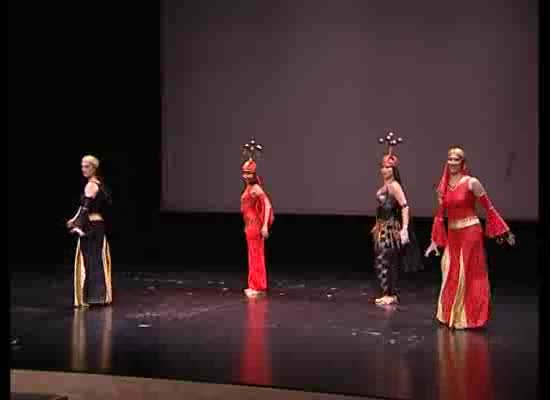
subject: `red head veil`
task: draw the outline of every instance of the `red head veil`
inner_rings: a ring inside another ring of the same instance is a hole
[[[253,159],[249,159],[242,164],[241,169],[242,173],[247,173],[254,174],[257,182],[261,187],[262,185],[262,181],[261,177],[257,175],[256,171],[257,169],[257,164]]]
[[[252,159],[249,159],[243,163],[241,167],[241,171],[244,173],[256,174],[257,167],[257,163]]]

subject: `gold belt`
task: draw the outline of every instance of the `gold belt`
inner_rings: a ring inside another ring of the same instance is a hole
[[[89,214],[88,217],[89,221],[103,221],[103,218],[101,214],[97,213],[91,213],[93,214]]]
[[[462,219],[449,221],[448,226],[450,230],[457,230],[461,229],[475,225],[480,224],[480,220],[477,216],[473,216],[471,217],[467,217]]]

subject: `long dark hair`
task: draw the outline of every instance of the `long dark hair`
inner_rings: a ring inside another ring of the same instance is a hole
[[[392,169],[394,181],[398,182],[400,185],[406,200],[408,205],[408,198],[403,184],[401,178],[400,173],[398,167],[392,165]],[[399,215],[400,220],[402,217],[402,209],[400,206],[398,211]],[[410,216],[409,214],[409,218],[411,218]]]
[[[392,169],[393,179],[400,184],[403,190],[404,193],[405,191],[403,185],[398,167],[394,166],[392,166],[391,169]]]
[[[396,182],[398,182],[403,188],[403,185],[401,179],[400,173],[398,167],[394,166],[392,166],[393,177]]]

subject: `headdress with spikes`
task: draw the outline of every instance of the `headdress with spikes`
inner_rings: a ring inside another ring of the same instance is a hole
[[[243,172],[251,173],[255,174],[257,167],[257,160],[260,158],[263,151],[263,147],[261,144],[257,143],[255,139],[251,137],[251,140],[243,145],[242,144],[241,157],[241,168]]]
[[[385,137],[381,137],[377,140],[381,144],[386,144],[387,148],[387,151],[382,160],[382,165],[385,167],[397,167],[399,161],[393,150],[397,145],[403,143],[403,139],[400,137],[396,137],[394,133],[390,131]]]

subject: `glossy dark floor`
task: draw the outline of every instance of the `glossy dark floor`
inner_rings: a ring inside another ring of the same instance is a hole
[[[21,343],[12,347],[12,368],[89,372],[122,375],[273,386],[314,391],[375,396],[392,399],[533,399],[537,394],[538,362],[538,322],[536,293],[529,289],[501,285],[493,290],[493,315],[489,327],[481,331],[452,331],[437,324],[433,318],[438,291],[438,277],[430,273],[418,274],[414,280],[401,280],[401,305],[395,309],[376,307],[371,300],[377,293],[375,282],[361,277],[338,278],[326,274],[322,277],[271,276],[271,290],[268,298],[249,300],[242,295],[242,279],[225,273],[190,271],[179,273],[119,273],[114,276],[115,304],[111,307],[78,311],[71,308],[72,280],[70,268],[61,274],[18,273],[12,277],[11,330]]]

